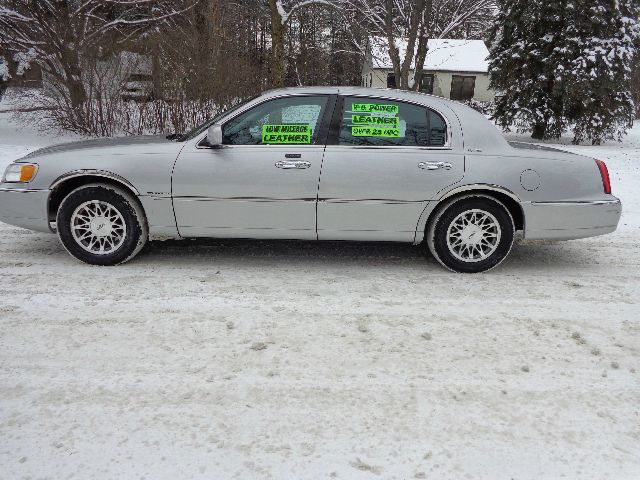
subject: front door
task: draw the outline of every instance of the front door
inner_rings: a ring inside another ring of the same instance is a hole
[[[453,148],[451,127],[455,117],[451,113],[451,121],[447,121],[443,115],[424,106],[387,99],[354,96],[340,98],[335,124],[339,123],[326,148],[319,191],[318,214],[318,238],[322,240],[339,239],[413,242],[418,221],[428,201],[436,198],[439,191],[461,180],[464,174],[464,156],[458,147]]]
[[[287,96],[269,100],[242,113],[223,124],[223,146],[216,148],[205,147],[203,141],[184,148],[175,166],[172,191],[177,224],[181,236],[189,237],[228,237],[316,239],[316,210],[317,190],[325,144],[328,119],[332,112],[334,97],[326,95]]]

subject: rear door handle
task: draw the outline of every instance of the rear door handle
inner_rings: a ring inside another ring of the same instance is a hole
[[[452,169],[452,165],[450,163],[442,162],[420,162],[418,165],[419,168],[427,170],[436,170],[441,169],[450,170]]]
[[[306,161],[279,161],[275,163],[275,167],[282,169],[307,169],[311,167],[311,163]]]

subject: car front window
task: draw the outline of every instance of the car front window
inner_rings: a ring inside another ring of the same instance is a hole
[[[226,123],[223,128],[223,143],[231,145],[279,145],[286,144],[301,145],[318,144],[318,132],[328,101],[328,96],[300,96],[279,98],[265,102],[242,114]]]
[[[181,136],[178,140],[180,142],[188,141],[196,137],[208,129],[209,127],[230,114],[240,109],[252,101],[259,97],[259,95],[253,97],[230,108],[216,115],[216,116],[209,120],[196,127],[187,133]]]

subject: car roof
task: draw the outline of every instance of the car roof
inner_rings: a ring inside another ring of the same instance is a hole
[[[409,100],[418,103],[429,103],[428,98],[452,102],[440,97],[417,92],[394,89],[372,88],[365,87],[343,86],[328,87],[322,86],[311,86],[307,87],[294,87],[280,88],[266,91],[261,95],[266,97],[279,96],[286,94],[331,94],[354,95],[370,95]]]
[[[461,103],[438,96],[418,92],[394,89],[373,88],[352,86],[343,86],[327,87],[319,86],[315,87],[312,86],[308,87],[292,87],[275,89],[264,92],[259,98],[264,98],[275,97],[285,95],[308,94],[327,94],[358,95],[387,98],[401,100],[433,107],[445,105],[457,114],[461,111],[473,110]]]

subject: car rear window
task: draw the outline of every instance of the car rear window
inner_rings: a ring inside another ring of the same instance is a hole
[[[342,145],[363,146],[404,146],[437,147],[445,146],[447,136],[446,123],[440,114],[421,106],[391,100],[356,97],[346,97],[344,101],[338,143]]]

